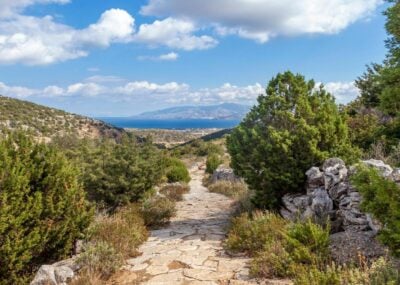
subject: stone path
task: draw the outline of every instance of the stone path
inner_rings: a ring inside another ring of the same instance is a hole
[[[190,193],[186,194],[183,201],[177,203],[177,215],[167,228],[151,231],[151,237],[138,250],[144,254],[136,258],[129,260],[125,269],[129,272],[126,277],[130,274],[135,276],[130,283],[127,278],[121,276],[125,284],[182,284],[186,285],[193,284],[216,284],[220,285],[229,284],[259,284],[258,282],[249,280],[248,273],[248,265],[249,259],[244,257],[231,257],[224,252],[222,242],[225,237],[226,229],[232,210],[233,201],[224,196],[209,192],[202,184],[203,171],[194,166],[190,171],[192,178],[190,185]]]

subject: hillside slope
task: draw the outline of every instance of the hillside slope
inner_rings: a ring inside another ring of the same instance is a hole
[[[80,138],[100,138],[104,137],[111,138],[116,138],[120,137],[124,130],[109,125],[101,121],[55,109],[32,103],[7,97],[0,96],[0,125],[12,130],[20,129],[32,131],[34,136],[48,142],[54,137],[59,136],[74,135]]]

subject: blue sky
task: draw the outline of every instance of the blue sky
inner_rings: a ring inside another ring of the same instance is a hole
[[[77,113],[94,116],[127,116],[151,110],[180,105],[202,105],[229,102],[252,104],[272,76],[281,71],[290,70],[301,73],[322,83],[337,97],[338,102],[345,103],[357,96],[358,92],[353,83],[357,76],[361,75],[367,63],[383,61],[385,53],[384,41],[386,37],[382,12],[385,7],[380,0],[246,0],[143,0],[105,1],[83,0],[3,0],[0,4],[0,94],[35,102]]]

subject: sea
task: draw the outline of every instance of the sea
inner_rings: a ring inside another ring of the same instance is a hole
[[[139,119],[115,117],[101,117],[96,119],[98,119],[103,121],[116,127],[123,128],[150,129],[163,129],[174,130],[197,129],[209,129],[213,128],[222,129],[233,128],[237,126],[240,122],[240,120],[222,120],[200,119],[176,120],[155,120]]]

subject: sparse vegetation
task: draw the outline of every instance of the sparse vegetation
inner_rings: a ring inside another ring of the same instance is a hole
[[[168,223],[171,217],[175,216],[176,212],[175,203],[169,199],[164,197],[159,196],[155,196],[148,199],[143,202],[142,205],[141,213],[145,221],[145,225],[149,227],[156,228]]]
[[[254,258],[251,265],[251,273],[255,276],[265,278],[291,278],[296,285],[332,285],[385,284],[390,285],[399,283],[399,271],[395,269],[394,265],[386,259],[382,258],[370,264],[361,261],[359,266],[352,265],[337,266],[331,259],[329,255],[329,228],[325,229],[311,222],[287,222],[277,215],[270,213],[255,212],[253,215],[245,214],[233,219],[226,243],[227,248],[234,251],[246,252]]]
[[[225,181],[218,181],[209,185],[208,186],[209,191],[217,193],[222,194],[235,199],[239,199],[245,195],[248,191],[247,187],[243,182],[235,181],[237,182]]]
[[[173,201],[181,201],[183,200],[183,196],[184,194],[189,192],[189,186],[184,184],[170,184],[163,186],[160,191],[160,193],[164,195],[169,199]]]

